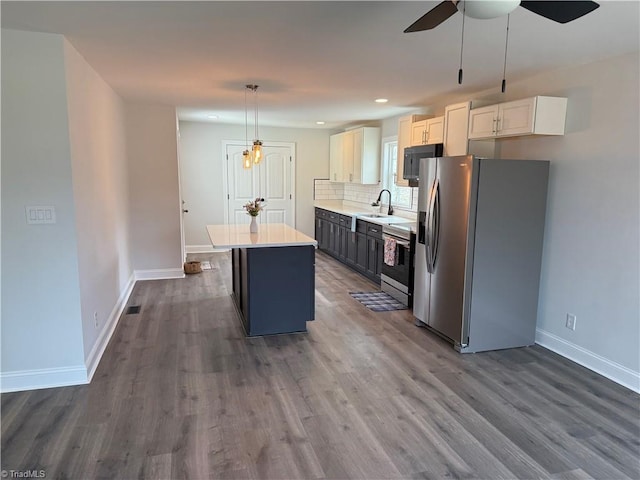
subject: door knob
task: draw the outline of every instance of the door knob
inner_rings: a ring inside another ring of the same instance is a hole
[[[183,209],[182,211],[183,213],[187,213],[190,211],[187,209]]]

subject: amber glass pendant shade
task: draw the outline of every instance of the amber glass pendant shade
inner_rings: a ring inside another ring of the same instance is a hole
[[[259,140],[255,140],[253,144],[253,158],[254,164],[258,165],[262,160],[263,153],[262,150],[262,142]]]
[[[244,152],[243,150],[243,168],[248,169],[252,168],[252,162],[251,153],[249,150],[245,150]]]

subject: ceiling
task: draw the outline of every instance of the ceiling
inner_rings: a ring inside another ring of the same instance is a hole
[[[394,116],[433,103],[438,97],[493,88],[499,92],[503,69],[506,17],[488,20],[465,19],[464,83],[457,85],[462,18],[459,13],[431,31],[404,34],[403,29],[440,2],[424,1],[347,1],[111,2],[1,2],[1,27],[63,34],[112,88],[127,100],[155,102],[176,106],[181,119],[244,124],[245,83],[258,83],[259,125],[311,128],[331,128]],[[507,68],[508,83],[545,70],[586,63],[639,50],[639,2],[602,1],[599,9],[563,26],[519,7],[511,14]],[[385,105],[373,101],[381,97],[390,99]],[[316,125],[317,120],[327,122],[321,127]]]

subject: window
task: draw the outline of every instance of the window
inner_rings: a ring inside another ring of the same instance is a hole
[[[414,189],[410,187],[396,186],[395,181],[397,173],[397,165],[398,147],[396,137],[388,137],[383,139],[383,169],[382,180],[383,188],[388,189],[391,193],[393,206],[403,209],[410,210],[412,209]],[[383,201],[386,201],[386,196],[383,196]]]

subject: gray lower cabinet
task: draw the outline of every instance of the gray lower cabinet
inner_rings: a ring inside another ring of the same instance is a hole
[[[357,242],[356,251],[356,269],[364,273],[367,272],[368,254],[368,245],[367,238],[366,234],[360,232],[356,232],[356,244]]]
[[[383,258],[383,250],[381,230],[381,226],[360,220],[357,220],[355,233],[351,231],[351,217],[339,214],[322,209],[316,208],[315,216],[316,228],[315,233],[319,249],[329,254],[351,268],[365,275],[376,283],[380,282],[381,269]]]

